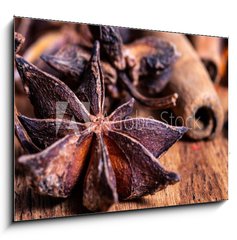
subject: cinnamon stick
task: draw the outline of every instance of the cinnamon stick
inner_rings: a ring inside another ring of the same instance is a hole
[[[216,87],[215,88],[218,95],[220,99],[224,112],[224,120],[225,122],[228,121],[228,88],[225,86],[223,86],[219,84],[218,84],[214,86]]]
[[[224,116],[223,109],[218,96],[215,90],[212,82],[205,68],[201,62],[199,57],[185,35],[181,34],[161,32],[152,32],[148,33],[171,42],[176,45],[177,49],[181,56],[174,65],[170,82],[166,90],[172,92],[177,92],[179,96],[176,107],[172,108],[174,112],[182,122],[184,124],[191,129],[187,132],[187,136],[193,139],[197,140],[209,138],[212,138],[220,132],[223,126]]]
[[[223,39],[219,37],[198,36],[196,35],[191,37],[192,43],[198,54],[205,66],[213,82],[217,83],[221,80],[223,73],[223,66],[225,63],[223,57]]]

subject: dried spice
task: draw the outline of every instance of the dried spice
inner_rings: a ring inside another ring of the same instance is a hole
[[[214,37],[202,36],[194,35],[196,36],[191,36],[191,40],[195,49],[200,57],[208,72],[213,82],[218,83],[219,83],[223,76],[223,69],[225,69],[226,61],[227,63],[227,58],[225,58],[223,54],[224,52],[224,39],[218,37]]]
[[[19,33],[15,32],[14,35],[15,42],[13,43],[15,44],[14,48],[16,53],[18,53],[20,49],[21,49],[23,44],[25,40],[25,38]]]
[[[60,34],[67,38],[69,36],[70,38],[73,37],[73,41],[79,41],[82,45],[93,46],[85,30],[88,26],[85,24],[81,24],[79,28],[77,24],[69,23],[65,23],[53,21],[49,23],[43,20],[38,19],[22,18],[15,17],[15,21],[14,25],[16,32],[20,32],[26,39],[24,46],[20,49],[24,55],[26,51],[29,50],[34,54],[35,50],[39,52],[46,44],[47,41],[50,46],[52,42],[53,44],[55,34]],[[36,49],[31,50],[32,46]],[[60,35],[59,38],[62,39]]]
[[[83,84],[81,88],[81,92],[90,104],[90,113],[69,87],[58,79],[42,71],[19,56],[16,56],[16,64],[26,91],[35,110],[36,118],[29,118],[16,112],[15,131],[23,147],[31,153],[26,144],[32,144],[38,148],[38,154],[33,149],[32,154],[21,156],[18,161],[27,171],[32,184],[39,193],[56,197],[68,197],[77,181],[83,181],[83,205],[92,211],[106,211],[115,201],[134,198],[151,194],[179,181],[177,173],[166,171],[160,164],[157,159],[166,151],[188,130],[184,127],[174,127],[155,120],[143,118],[128,118],[133,109],[133,99],[117,108],[110,116],[104,116],[104,79],[99,57],[99,42],[95,42],[93,52],[83,74]],[[56,106],[58,102],[67,102],[67,107],[63,116],[59,119],[56,113]],[[86,171],[85,179],[80,178],[83,171]]]
[[[93,26],[91,28],[94,38],[100,40],[102,47],[102,65],[105,77],[106,88],[111,98],[121,98],[118,93],[118,88],[122,85],[129,93],[133,97],[139,102],[145,106],[157,109],[167,108],[175,105],[178,95],[175,93],[164,98],[160,98],[154,97],[163,90],[163,89],[167,84],[170,76],[172,64],[175,62],[178,56],[173,45],[167,42],[150,37],[143,38],[135,41],[129,44],[123,44],[120,34],[117,28],[106,26]],[[73,46],[68,46],[62,49],[55,56],[43,55],[42,59],[48,63],[52,67],[61,73],[73,79],[80,85],[82,73],[86,63],[88,60],[88,56],[82,48]],[[66,83],[70,86],[71,86],[71,83]]]
[[[19,46],[20,50],[20,54],[28,61],[34,64],[41,69],[48,72],[52,72],[50,68],[45,62],[40,59],[41,54],[53,54],[67,44],[79,44],[84,46],[85,42],[83,38],[80,37],[74,28],[68,26],[67,28],[62,27],[62,29],[58,29],[58,31],[48,31],[41,33],[37,39],[33,42],[29,42],[27,37],[23,45]],[[19,84],[16,84],[16,91],[22,94],[24,94],[23,90],[20,83],[20,76],[16,70],[15,75],[15,81]],[[24,46],[28,45],[27,48]],[[55,71],[52,73],[55,74]]]
[[[178,56],[174,47],[171,43],[152,37],[144,37],[129,44],[123,44],[122,39],[119,33],[118,29],[108,26],[93,26],[91,28],[94,33],[94,38],[99,40],[110,62],[114,65],[116,69],[121,70],[128,69],[131,80],[137,85],[140,77],[145,76],[158,78],[162,75],[164,70],[171,71],[170,67],[174,63]],[[161,84],[158,79],[157,82],[158,83],[156,92],[160,92],[165,85],[165,83]],[[168,80],[168,78],[161,78],[164,82]]]
[[[54,55],[49,55],[43,54],[41,57],[48,65],[55,69],[58,73],[62,75],[63,82],[71,88],[78,97],[82,97],[81,91],[81,85],[83,85],[83,74],[86,66],[90,58],[89,50],[77,45],[71,45],[69,44],[65,46]],[[112,105],[112,99],[117,99],[121,98],[121,94],[119,94],[119,91],[116,85],[117,77],[117,73],[115,69],[107,62],[101,61],[102,70],[104,74],[104,78],[106,89],[107,95],[105,101],[105,110],[109,111]],[[80,100],[86,101],[86,99],[82,99]]]
[[[108,26],[92,26],[91,29],[94,34],[94,38],[99,40],[106,53],[108,60],[114,65],[116,69],[125,71],[128,76],[128,79],[132,82],[131,87],[134,88],[131,92],[137,92],[136,86],[141,90],[145,88],[144,95],[155,95],[161,92],[168,83],[171,72],[171,67],[176,60],[178,56],[174,46],[170,43],[153,37],[145,37],[128,44],[123,44],[122,39],[117,28]],[[157,98],[157,106],[154,108],[162,108],[167,106],[160,106]],[[136,95],[131,95],[139,101],[139,96],[137,99]]]
[[[85,68],[90,58],[90,54],[88,50],[84,48],[77,45],[72,45],[68,44],[58,51],[55,55],[51,55],[43,54],[41,57],[44,61],[57,71],[64,76],[63,81],[75,91],[81,83],[80,81]],[[110,84],[114,84],[117,78],[117,74],[115,70],[109,63],[102,61],[101,64],[104,75],[105,83],[109,85]]]
[[[213,84],[208,74],[197,53],[186,36],[182,34],[175,34],[164,32],[153,32],[152,35],[158,38],[167,40],[174,43],[181,54],[182,57],[178,59],[173,69],[170,83],[167,87],[167,91],[176,91],[179,95],[179,100],[176,107],[172,109],[180,121],[189,127],[190,131],[187,132],[187,136],[192,139],[198,140],[205,139],[211,139],[220,133],[221,129],[223,128],[224,114],[220,101]]]
[[[14,110],[15,114],[14,123],[15,121],[15,131],[17,134],[18,138],[19,138],[24,149],[27,153],[36,153],[40,151],[40,150],[32,141],[24,127],[22,125],[19,119],[19,115],[17,110],[15,106]]]

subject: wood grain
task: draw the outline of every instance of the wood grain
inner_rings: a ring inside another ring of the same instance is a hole
[[[181,141],[174,145],[160,160],[166,169],[178,172],[181,176],[181,180],[178,184],[168,187],[164,190],[159,192],[154,195],[131,201],[128,201],[116,204],[111,207],[110,212],[169,206],[209,202],[224,200],[228,199],[228,164],[227,160],[228,150],[228,142],[224,135],[225,134],[221,134],[213,140],[196,142]],[[24,176],[20,174],[20,171],[16,171],[15,184],[15,212],[14,221],[70,216],[88,213],[81,205],[81,197],[80,184],[75,188],[71,196],[67,199],[56,199],[48,197],[42,197],[32,191],[27,185]]]

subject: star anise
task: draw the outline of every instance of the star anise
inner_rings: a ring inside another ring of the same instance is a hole
[[[83,74],[83,84],[81,91],[87,99],[90,105],[90,113],[70,88],[60,80],[42,71],[16,54],[16,64],[26,91],[35,110],[36,118],[29,118],[20,114],[16,113],[15,128],[16,133],[22,145],[30,154],[21,156],[18,161],[26,169],[31,182],[39,193],[56,197],[68,197],[77,181],[83,181],[83,205],[91,211],[106,211],[114,203],[120,200],[135,198],[151,194],[179,181],[179,176],[175,173],[165,170],[158,161],[159,157],[166,151],[188,130],[184,127],[174,127],[152,119],[142,118],[127,118],[133,111],[133,99],[119,107],[107,117],[104,113],[104,79],[99,56],[99,42],[96,40],[92,55]],[[68,102],[63,118],[57,118],[56,107],[58,102]],[[86,174],[84,179],[80,179],[84,170]]]
[[[162,98],[153,97],[162,91],[167,84],[170,78],[172,64],[176,61],[178,55],[177,54],[174,46],[168,42],[152,37],[145,37],[128,44],[124,44],[117,28],[108,26],[90,26],[94,39],[98,39],[101,43],[103,59],[102,65],[105,76],[106,90],[111,99],[122,97],[117,93],[121,92],[120,85],[129,92],[129,94],[139,102],[145,106],[157,109],[161,109],[175,106],[178,95],[176,93]],[[71,86],[69,81],[73,78],[77,87],[81,82],[81,78],[85,65],[89,58],[89,53],[80,47],[78,46],[64,46],[59,52],[54,55],[43,55],[42,59],[52,67],[67,77],[64,80],[67,85]]]

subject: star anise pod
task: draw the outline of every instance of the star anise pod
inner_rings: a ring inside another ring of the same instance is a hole
[[[83,181],[83,205],[91,211],[106,211],[111,205],[119,200],[135,198],[151,194],[179,181],[179,176],[175,173],[165,170],[158,161],[159,157],[166,151],[188,130],[184,127],[174,127],[152,119],[140,118],[128,118],[133,109],[133,99],[119,107],[107,117],[104,112],[104,79],[99,57],[99,42],[95,42],[92,55],[83,74],[83,82],[82,91],[90,104],[90,113],[69,87],[58,79],[42,71],[19,56],[16,56],[16,64],[26,91],[35,109],[36,118],[29,118],[17,113],[15,124],[16,133],[23,147],[32,154],[21,156],[18,161],[26,169],[31,182],[39,193],[56,197],[68,197],[77,181]],[[68,102],[63,118],[57,118],[56,109],[57,102]],[[87,172],[84,179],[80,179],[83,171]]]
[[[167,84],[171,73],[171,66],[176,60],[178,55],[173,45],[165,41],[152,37],[145,37],[128,44],[124,44],[117,28],[106,26],[90,26],[95,40],[98,39],[101,43],[102,48],[103,62],[102,64],[105,75],[106,88],[111,98],[122,98],[117,92],[123,92],[118,88],[121,84],[136,100],[145,106],[157,109],[161,109],[175,106],[178,95],[174,93],[175,94],[160,98],[147,96],[151,95],[153,96],[162,91]],[[74,79],[74,81],[77,85],[81,85],[81,78],[85,64],[89,58],[89,54],[84,51],[81,47],[75,46],[66,46],[54,55],[43,55],[42,59],[52,67],[66,76],[65,83],[70,86],[68,79]],[[112,65],[115,70],[110,66]]]

